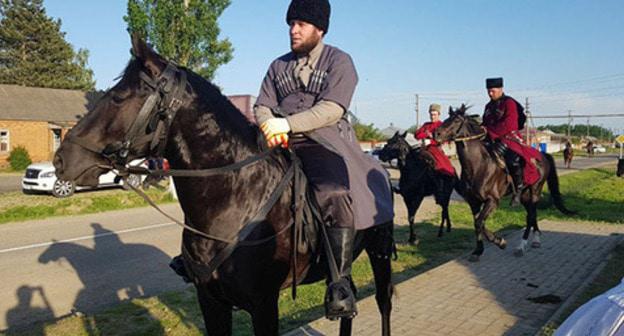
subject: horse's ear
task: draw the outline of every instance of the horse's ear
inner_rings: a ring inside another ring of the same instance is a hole
[[[405,131],[401,136],[401,137],[405,138],[407,134],[407,131]]]
[[[137,59],[141,61],[145,68],[149,71],[149,75],[150,75],[154,78],[159,76],[162,72],[166,66],[165,61],[154,51],[150,48],[147,44],[137,33],[133,33],[131,39],[132,37],[132,53]]]
[[[451,117],[455,115],[455,111],[452,106],[449,106],[449,117]]]

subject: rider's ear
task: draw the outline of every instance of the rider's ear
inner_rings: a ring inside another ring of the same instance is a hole
[[[152,77],[158,77],[165,68],[166,64],[157,53],[153,51],[137,33],[132,33],[132,54],[143,63],[144,66]]]

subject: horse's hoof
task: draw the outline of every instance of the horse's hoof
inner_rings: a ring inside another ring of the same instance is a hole
[[[539,242],[532,242],[531,245],[532,248],[539,248],[541,247],[541,243]]]
[[[520,257],[524,256],[524,252],[525,253],[523,249],[516,249],[514,252],[514,256],[519,257]]]
[[[500,238],[501,240],[498,245],[499,248],[503,250],[506,249],[507,245],[507,243],[505,239],[504,238]]]
[[[468,259],[471,262],[478,262],[480,259],[480,255],[473,254],[472,253]]]
[[[443,233],[441,232],[439,232],[437,236],[438,238],[442,238],[443,237]]]

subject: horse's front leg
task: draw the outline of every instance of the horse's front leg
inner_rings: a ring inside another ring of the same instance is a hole
[[[392,307],[391,299],[394,291],[392,280],[391,258],[394,250],[393,233],[393,223],[389,223],[378,227],[371,232],[367,233],[366,246],[366,251],[373,270],[376,292],[375,297],[381,317],[382,327],[382,336],[390,336],[390,318]],[[341,322],[341,336],[350,335],[350,333],[342,333],[346,331]],[[348,327],[345,322],[344,327]]]
[[[254,335],[261,336],[277,336],[279,331],[278,302],[279,292],[270,295],[264,300],[261,303],[254,305],[253,310],[249,313],[251,313]]]
[[[232,306],[225,304],[220,301],[215,299],[210,293],[206,285],[201,285],[196,285],[198,299],[204,320],[206,329],[207,335],[212,336],[228,336],[232,335]]]
[[[494,234],[485,227],[485,223],[490,214],[498,207],[498,200],[492,198],[488,198],[485,202],[482,208],[479,212],[475,219],[475,229],[477,236],[477,247],[471,256],[470,261],[478,261],[480,256],[484,253],[484,248],[482,239],[484,235],[487,240],[493,243],[502,249],[506,248],[507,243],[505,239]]]
[[[423,192],[418,195],[414,195],[404,196],[406,205],[408,212],[408,218],[410,233],[409,238],[407,242],[413,245],[418,245],[419,241],[416,234],[415,229],[415,217],[416,213],[422,202],[424,198]],[[413,199],[409,198],[413,197]]]

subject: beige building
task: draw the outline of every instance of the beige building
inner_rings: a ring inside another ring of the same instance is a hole
[[[26,148],[33,162],[50,161],[66,133],[87,111],[99,94],[70,90],[25,87],[16,85],[0,85],[0,166],[8,166],[8,157],[11,150],[19,145]]]

